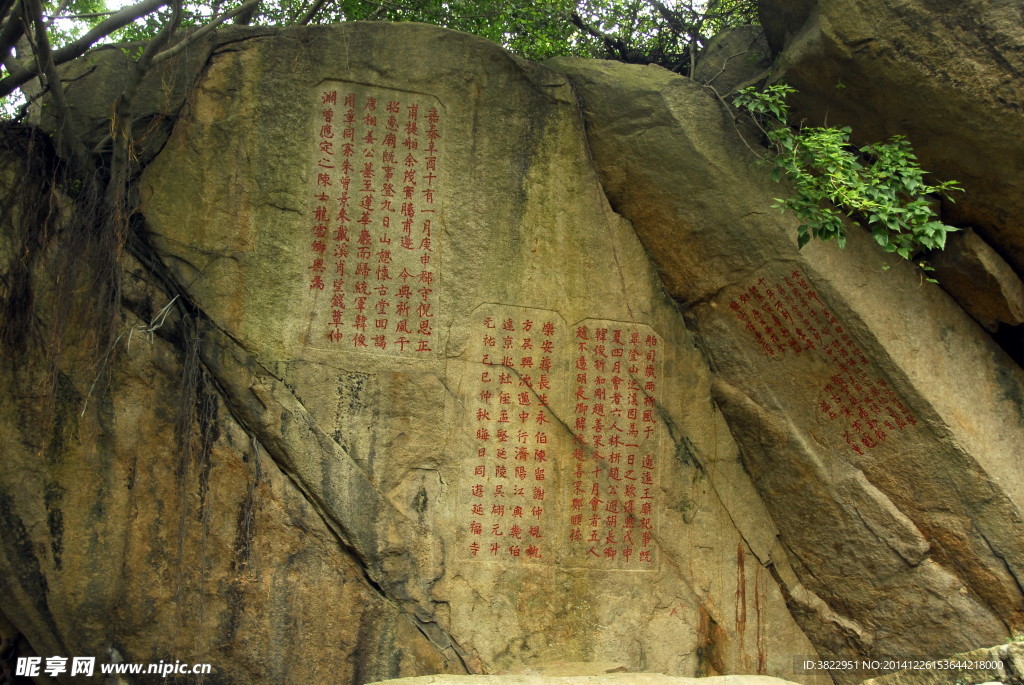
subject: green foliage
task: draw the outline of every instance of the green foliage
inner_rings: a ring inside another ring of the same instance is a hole
[[[951,200],[948,192],[962,189],[956,181],[928,184],[909,143],[903,136],[894,136],[888,142],[871,144],[857,149],[850,144],[851,129],[818,127],[793,128],[789,122],[789,109],[785,98],[796,90],[785,84],[776,84],[760,92],[753,88],[744,89],[733,101],[735,105],[753,115],[768,139],[773,180],[787,179],[796,191],[792,197],[776,200],[776,207],[794,212],[801,222],[798,231],[798,246],[803,247],[812,237],[824,240],[836,240],[841,248],[846,242],[844,216],[868,227],[874,239],[883,249],[909,260],[921,250],[938,250],[944,248],[947,233],[958,230],[937,220],[928,196],[940,194]]]
[[[580,32],[575,38],[576,50],[574,54],[646,64],[652,62],[681,73],[690,73],[697,53],[713,35],[727,28],[757,22],[757,6],[754,0],[708,0],[704,2],[688,2],[684,0],[579,0],[570,19]]]
[[[324,3],[310,23],[321,24],[355,21],[423,22],[475,34],[496,43],[525,58],[536,60],[568,55],[594,57],[641,63],[656,63],[676,71],[688,72],[694,55],[712,35],[728,27],[757,22],[756,0],[709,0],[693,3],[682,0],[417,0],[378,2],[371,0],[334,0]],[[252,23],[279,26],[296,23],[315,4],[314,0],[264,0]],[[203,25],[215,16],[240,6],[243,0],[216,0],[184,4],[183,27]],[[145,40],[154,36],[166,18],[157,12],[121,29],[113,38],[121,42]]]
[[[218,23],[227,19],[234,22],[270,26],[358,21],[423,22],[474,34],[492,41],[527,59],[540,60],[555,56],[585,56],[645,64],[654,63],[683,74],[692,73],[699,54],[711,36],[727,28],[757,22],[757,0],[263,0],[250,4],[243,0],[170,0],[158,9],[129,0],[79,0],[41,0],[39,19],[45,24],[49,48],[43,52],[56,54],[93,29],[98,29],[94,43],[133,43],[144,46],[176,17],[177,27],[182,31]],[[13,39],[0,47],[0,118],[22,118],[27,103],[19,89],[26,79],[13,82],[11,70],[34,69],[40,41],[32,35],[35,30],[27,24],[28,51],[15,51]],[[0,24],[22,25],[12,14],[19,2],[0,3]],[[112,15],[120,15],[137,13],[124,21],[108,22]],[[78,50],[59,59],[56,66],[82,53]],[[132,6],[119,12],[117,7]]]
[[[51,0],[43,3],[43,10],[46,15],[52,18],[49,29],[49,37],[52,48],[56,49],[78,38],[102,19],[101,13],[105,12],[106,8],[103,0],[74,0],[65,7],[61,8]],[[77,17],[74,20],[64,17]],[[55,14],[59,18],[53,18]]]

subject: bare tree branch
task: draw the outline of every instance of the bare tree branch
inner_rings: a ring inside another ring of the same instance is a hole
[[[696,9],[689,3],[680,3],[689,15],[685,20],[680,13],[669,8],[659,0],[646,0],[659,14],[671,30],[686,40],[689,65],[688,75],[692,76],[695,72],[698,53],[704,38],[703,34],[709,15]]]
[[[16,0],[0,0],[0,23],[4,23],[8,14],[14,6]]]
[[[65,11],[70,4],[72,0],[61,0],[60,4],[55,10],[53,14],[58,15]],[[48,29],[52,26],[57,17],[52,16],[47,19],[45,23]]]
[[[260,4],[261,0],[249,0],[246,3],[212,20],[206,25],[191,34],[175,45],[154,56],[151,62],[154,66],[180,53],[190,45],[209,33],[228,20],[254,9]]]
[[[298,25],[307,25],[326,4],[327,4],[328,0],[315,0],[311,6],[296,23]]]
[[[77,20],[111,16],[121,10],[114,10],[112,11],[98,12],[75,14],[59,15],[55,13],[52,15],[48,15],[48,21],[59,19],[70,19]]]
[[[75,41],[53,52],[51,57],[55,67],[80,56],[97,41],[130,23],[157,10],[167,4],[168,0],[145,0],[137,4],[119,11],[102,22]],[[37,75],[37,70],[26,68],[13,70],[7,77],[0,79],[0,97],[6,96]]]
[[[691,35],[695,29],[700,14],[688,3],[681,3],[684,7],[691,15],[691,24],[685,24],[678,14],[678,13],[670,9],[663,3],[658,0],[646,0],[647,3],[656,9],[658,13],[665,21],[669,28],[681,36],[686,36]]]
[[[136,63],[121,93],[115,102],[111,131],[113,143],[109,184],[107,188],[107,199],[110,206],[115,212],[115,220],[124,219],[120,214],[126,190],[131,157],[132,133],[132,105],[136,93],[145,73],[155,61],[163,47],[168,43],[180,24],[182,13],[182,0],[174,0],[172,17],[148,43]]]
[[[629,50],[627,45],[622,41],[607,35],[599,31],[587,23],[583,19],[577,12],[573,11],[570,17],[571,23],[579,29],[592,36],[601,40],[610,52],[614,51],[618,53],[621,59],[628,60],[629,56]]]

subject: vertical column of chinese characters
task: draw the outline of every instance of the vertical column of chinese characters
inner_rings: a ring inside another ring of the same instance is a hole
[[[731,300],[729,304],[730,309],[745,328],[755,339],[766,356],[771,357],[775,357],[775,351],[770,342],[756,324],[748,309],[751,305],[751,296],[746,292],[741,292],[737,299]]]
[[[765,327],[764,332],[769,342],[774,345],[776,349],[784,350],[788,353],[801,354],[805,349],[798,339],[795,331],[794,320],[777,287],[766,282],[766,278],[762,278],[757,281],[763,293],[757,303],[765,317]]]
[[[370,321],[383,307],[385,290],[378,288],[375,254],[379,241],[384,240],[384,235],[376,236],[384,219],[377,215],[377,190],[375,186],[378,173],[377,168],[377,98],[366,96],[359,98],[353,96],[351,102],[353,107],[347,114],[351,119],[351,129],[346,129],[348,151],[359,151],[354,165],[357,171],[355,192],[360,200],[355,211],[359,217],[356,221],[355,258],[353,295],[354,313],[352,346],[357,349],[369,347],[372,333],[369,329]]]
[[[760,334],[759,341],[763,348],[770,347],[772,351],[772,357],[776,354],[783,354],[788,350],[783,341],[785,334],[781,329],[781,321],[774,313],[764,291],[764,279],[760,279],[757,284],[750,286],[746,293],[752,306],[751,316],[758,325]]]
[[[595,537],[599,514],[597,512],[599,501],[592,499],[600,495],[599,485],[594,495],[594,485],[591,479],[594,474],[591,469],[597,469],[600,456],[596,451],[591,449],[588,434],[592,397],[589,393],[590,367],[589,352],[589,329],[583,325],[576,329],[574,343],[576,347],[573,368],[576,376],[573,421],[573,469],[570,493],[570,515],[569,544],[577,547],[584,544],[584,519],[588,514],[584,504],[589,496],[593,502],[588,520],[593,530],[588,540]]]
[[[530,560],[544,560],[544,527],[548,480],[548,391],[555,324],[549,321],[538,323],[530,319],[521,319],[485,317],[481,334],[481,371],[478,397],[474,408],[477,448],[470,489],[469,553],[473,556],[523,558]]]
[[[399,204],[400,225],[396,253],[390,256],[395,259],[400,281],[393,341],[403,351],[432,352],[431,339],[434,333],[436,263],[433,231],[437,224],[438,162],[438,147],[440,115],[436,107],[430,107],[424,116],[419,103],[411,103],[404,108],[401,150],[397,156],[393,144],[399,135],[390,136],[384,152],[388,199]],[[401,191],[396,198],[395,185],[400,184]],[[389,117],[388,122],[398,123],[398,119]]]
[[[654,527],[653,503],[659,441],[656,432],[657,423],[655,419],[659,348],[657,336],[652,333],[643,336],[642,345],[639,332],[633,331],[629,335],[630,378],[628,384],[628,436],[632,439],[639,439],[640,469],[640,490],[639,494],[640,508],[639,521],[640,537],[639,560],[642,564],[653,562],[651,544]]]
[[[314,196],[316,203],[313,213],[311,244],[312,261],[309,267],[310,274],[309,289],[313,294],[325,291],[329,277],[326,264],[331,220],[334,214],[331,193],[336,168],[335,131],[335,110],[338,94],[336,90],[324,90],[318,94],[319,115],[316,120],[318,126],[315,179]],[[329,338],[336,342],[341,340],[345,303],[343,273],[335,276],[332,293],[332,314]],[[343,271],[343,263],[337,267]]]
[[[806,311],[797,307],[797,300],[794,294],[794,286],[789,277],[784,277],[782,281],[776,281],[774,288],[774,294],[779,298],[775,306],[790,323],[802,349],[806,351],[816,351],[822,343],[822,338],[815,324],[808,317]]]
[[[348,277],[346,261],[349,255],[350,210],[349,195],[351,164],[349,159],[351,152],[344,141],[351,136],[352,102],[354,95],[345,95],[340,112],[334,109],[338,104],[338,90],[322,90],[319,95],[319,103],[322,107],[320,133],[317,141],[319,160],[317,164],[315,195],[318,204],[314,211],[315,224],[312,248],[314,259],[311,270],[315,273],[309,289],[325,290],[327,283],[331,284],[331,307],[326,334],[328,341],[338,343],[345,339],[350,323],[346,316],[348,308],[346,282]],[[327,261],[332,262],[332,268],[328,271]]]
[[[587,556],[628,567],[652,563],[653,509],[657,438],[654,407],[657,378],[657,336],[642,337],[638,331],[622,328],[578,326],[576,330],[576,377],[574,477],[571,495],[569,540],[585,547]]]

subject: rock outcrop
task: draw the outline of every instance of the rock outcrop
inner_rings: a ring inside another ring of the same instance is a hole
[[[820,243],[797,251],[795,222],[768,209],[779,187],[752,171],[754,159],[718,99],[699,85],[655,68],[564,59],[550,64],[569,76],[581,97],[591,149],[612,207],[631,220],[712,364],[714,397],[741,447],[744,463],[779,528],[796,575],[781,578],[796,616],[822,653],[837,657],[932,650],[945,654],[974,645],[984,635],[994,642],[1024,620],[1021,585],[1024,557],[1020,527],[1024,495],[1018,475],[1024,428],[1020,405],[1024,374],[943,291],[926,283],[909,265],[889,261],[856,231],[845,251]],[[970,379],[956,370],[972,368]]]
[[[948,683],[965,682],[981,683],[1002,682],[1017,685],[1024,682],[1024,643],[1015,642],[954,655],[942,660],[939,666],[925,669],[919,664],[914,667],[909,667],[897,672],[864,681],[867,685],[943,685]]]
[[[971,225],[1020,272],[1024,272],[1024,237],[1019,220],[1024,212],[1024,192],[1019,181],[1024,171],[1024,145],[1016,134],[1024,125],[1024,7],[1014,0],[937,3],[919,0],[894,3],[881,0],[761,0],[760,13],[769,42],[778,54],[772,77],[797,87],[798,116],[813,125],[853,126],[855,142],[865,144],[903,133],[912,141],[923,167],[942,179],[958,179],[967,191],[942,207],[946,218],[957,225]]]
[[[954,297],[971,316],[989,331],[997,331],[1001,325],[1017,326],[1024,323],[1024,282],[1002,258],[972,230],[965,230],[951,235],[944,250],[933,257],[930,263],[941,286]]]
[[[423,25],[358,24],[273,31],[237,27],[212,34],[143,85],[137,118],[144,131],[137,225],[124,255],[119,328],[96,369],[86,329],[69,328],[56,368],[4,359],[0,373],[0,431],[8,437],[0,499],[0,640],[42,656],[95,655],[101,662],[179,660],[212,663],[218,682],[367,682],[403,676],[512,672],[540,679],[549,665],[593,662],[678,676],[757,674],[815,683],[828,677],[794,669],[798,659],[952,653],[999,642],[1024,625],[1023,373],[947,295],[855,232],[845,253],[827,244],[795,249],[795,223],[770,209],[777,192],[739,136],[732,114],[708,88],[659,68],[575,60],[527,63],[480,39]],[[117,71],[117,51],[102,51],[74,69],[74,86],[98,103],[75,110],[94,145],[102,140],[103,87]],[[67,296],[47,250],[32,247],[39,327],[60,326]],[[23,268],[20,211],[1,216],[3,264]],[[13,158],[3,182],[28,176]],[[615,675],[600,678],[654,683],[652,675]]]
[[[766,77],[768,69],[772,64],[772,57],[764,31],[760,26],[747,25],[729,29],[711,39],[702,53],[692,78],[699,83],[714,88],[720,95],[724,96],[750,85],[755,81]]]
[[[6,530],[20,530],[22,555],[7,554],[8,614],[41,652],[103,654],[113,647],[129,661],[202,653],[227,682],[273,679],[290,655],[306,654],[308,640],[339,645],[287,679],[323,679],[331,663],[335,679],[359,681],[445,670],[479,672],[553,661],[615,660],[632,669],[692,675],[789,672],[791,654],[815,651],[793,618],[770,568],[788,566],[775,529],[742,465],[725,421],[711,401],[709,370],[630,225],[609,209],[588,156],[575,93],[559,73],[511,57],[485,41],[424,26],[369,24],[280,32],[226,32],[214,47],[183,107],[160,103],[176,124],[138,188],[151,249],[141,258],[165,287],[128,293],[127,329],[136,332],[130,351],[121,340],[113,382],[85,408],[82,424],[105,427],[64,443],[63,467],[38,465],[38,451],[15,446]],[[182,463],[162,396],[174,398],[175,376],[202,378],[199,452]],[[67,371],[65,422],[82,412],[91,378]],[[119,540],[92,572],[61,571],[71,560],[82,565]],[[99,474],[95,485],[56,498],[83,472]],[[128,598],[119,623],[89,618]],[[185,346],[181,356],[142,330],[150,328]],[[11,396],[2,414],[13,432],[20,415]],[[61,536],[43,524],[49,511],[64,521]],[[88,584],[90,612],[75,602]],[[163,370],[145,383],[147,363]]]

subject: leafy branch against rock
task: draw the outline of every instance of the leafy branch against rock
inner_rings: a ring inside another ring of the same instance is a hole
[[[796,90],[781,82],[760,91],[753,87],[742,90],[733,101],[734,105],[750,114],[765,136],[769,147],[766,159],[772,166],[772,178],[776,181],[786,180],[793,186],[794,196],[775,200],[777,209],[794,211],[801,222],[798,228],[798,244],[801,248],[812,238],[835,241],[844,248],[846,240],[844,218],[849,218],[867,227],[875,241],[886,251],[907,259],[922,251],[944,249],[947,233],[958,230],[939,221],[931,202],[936,194],[951,200],[950,192],[962,190],[956,181],[928,183],[908,140],[902,136],[893,136],[889,141],[856,148],[850,144],[851,128],[795,127],[790,120],[790,109],[785,99]]]

